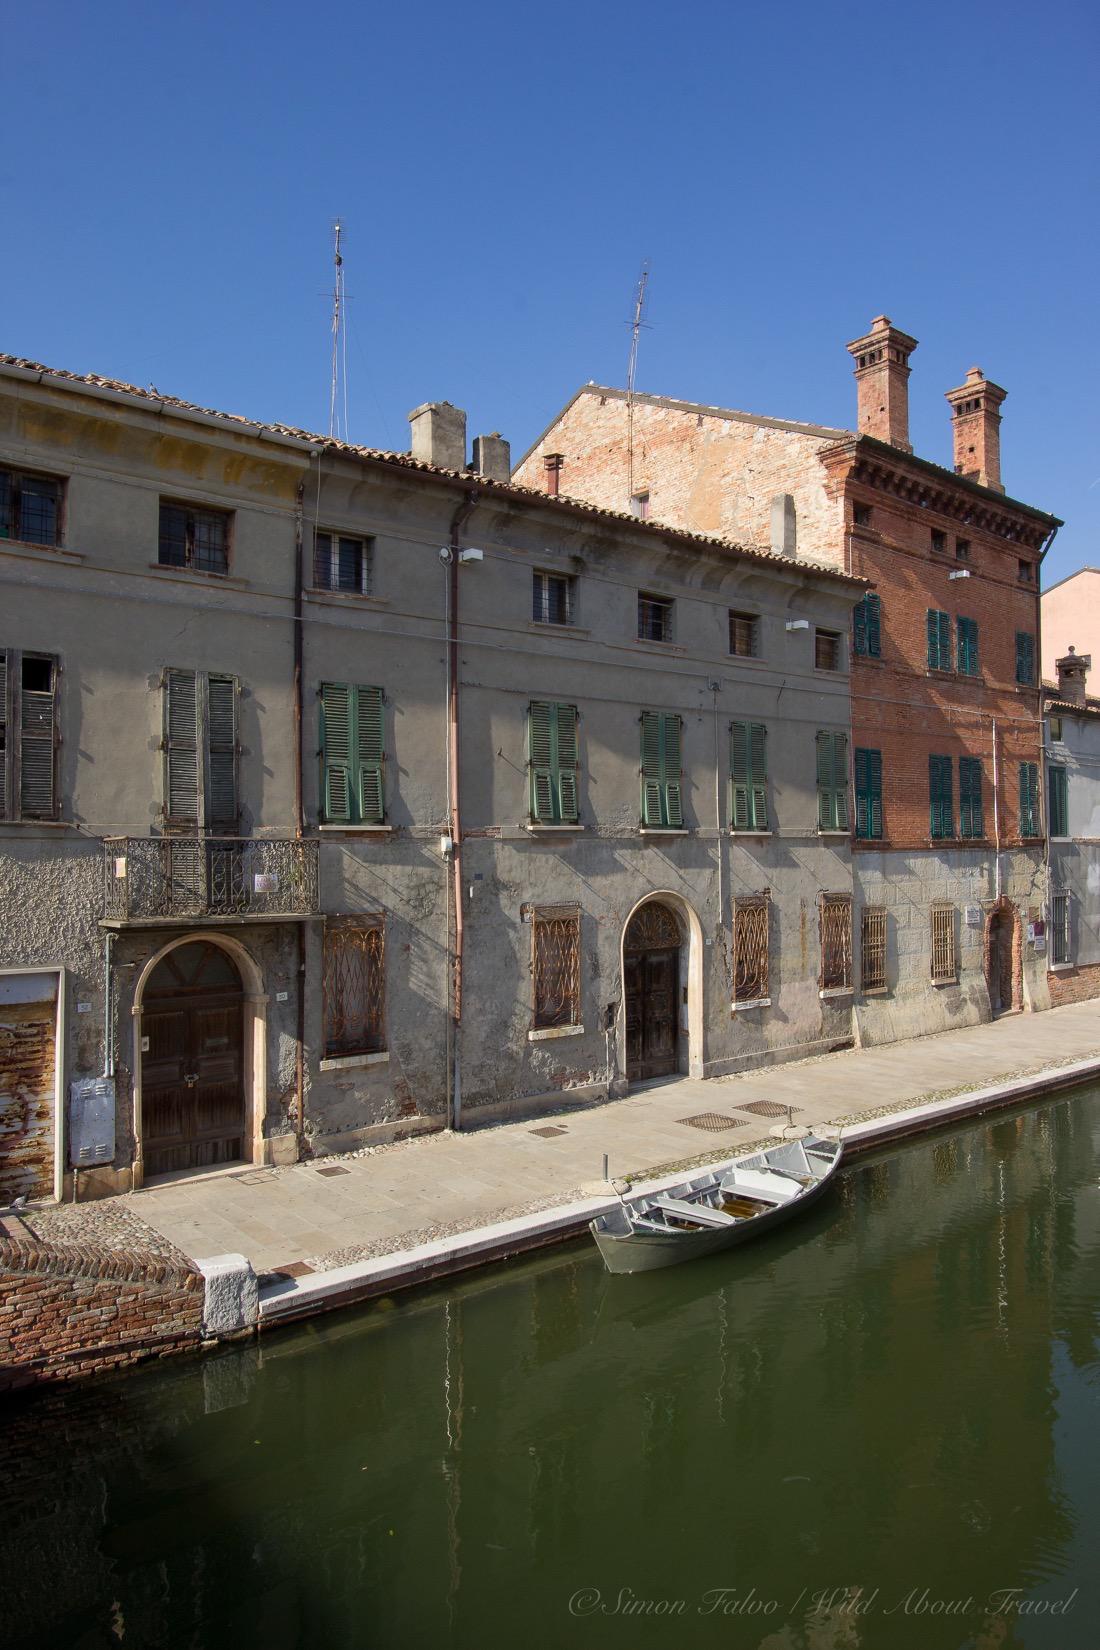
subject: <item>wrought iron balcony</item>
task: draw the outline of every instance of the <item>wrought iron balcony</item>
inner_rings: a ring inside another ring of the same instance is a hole
[[[154,838],[117,837],[104,839],[104,922],[111,923],[166,922],[199,918],[260,920],[314,915],[318,908],[318,847],[317,840],[248,838],[179,835]]]

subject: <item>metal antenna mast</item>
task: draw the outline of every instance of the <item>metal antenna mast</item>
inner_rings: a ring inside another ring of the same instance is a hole
[[[634,314],[631,326],[632,334],[628,365],[627,390],[628,455],[628,498],[632,500],[634,496],[634,391],[640,332],[643,326],[649,268],[648,260],[643,262],[635,294]]]
[[[338,218],[334,224],[334,277],[332,323],[332,342],[329,437],[340,437],[338,406],[338,396],[342,399],[343,426],[342,439],[349,440],[347,398],[346,331],[344,316],[345,302],[343,263],[341,248],[342,225]]]

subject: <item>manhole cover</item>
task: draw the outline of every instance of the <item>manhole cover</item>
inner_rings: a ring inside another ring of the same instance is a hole
[[[236,1181],[248,1184],[267,1184],[272,1182],[272,1171],[265,1169],[260,1169],[237,1174],[230,1176]]]
[[[318,1168],[317,1173],[323,1176],[345,1175],[351,1172],[345,1167],[337,1165],[322,1167]]]
[[[567,1133],[567,1128],[564,1126],[548,1126],[533,1129],[529,1131],[533,1135],[543,1138],[548,1138],[561,1135]]]
[[[284,1277],[294,1278],[314,1273],[314,1268],[303,1260],[293,1262],[273,1268],[274,1275]]]
[[[739,1120],[733,1117],[711,1112],[707,1112],[678,1120],[679,1123],[709,1132],[721,1132],[739,1126]]]
[[[789,1113],[799,1113],[801,1108],[785,1105],[772,1101],[757,1101],[738,1105],[738,1110],[764,1117],[774,1117],[785,1116]]]

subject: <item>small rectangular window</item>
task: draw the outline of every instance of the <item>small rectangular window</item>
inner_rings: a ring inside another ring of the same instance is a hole
[[[1057,891],[1052,897],[1051,942],[1051,962],[1062,966],[1068,964],[1072,961],[1070,922],[1070,896],[1068,891]]]
[[[825,831],[845,831],[849,830],[847,754],[847,735],[819,730],[816,736],[816,778],[818,798],[818,828]]]
[[[735,899],[734,904],[734,1001],[739,1003],[758,1002],[769,997],[769,928],[770,900],[768,894]]]
[[[672,640],[673,601],[644,593],[638,593],[638,638],[644,640],[666,643]]]
[[[528,753],[531,820],[542,824],[575,823],[578,817],[577,769],[578,765],[577,710],[573,705],[534,700],[528,709]]]
[[[542,907],[532,911],[533,1030],[543,1030],[581,1025],[580,980],[580,913],[577,907]]]
[[[0,539],[56,548],[61,542],[61,516],[62,482],[56,478],[0,468]]]
[[[978,629],[977,620],[960,616],[956,620],[958,669],[959,675],[977,676],[979,672]]]
[[[955,983],[957,979],[955,948],[956,913],[953,906],[936,906],[931,909],[931,978],[934,983]]]
[[[758,657],[760,652],[759,637],[760,622],[757,614],[729,610],[729,654],[744,657]]]
[[[385,1015],[385,919],[369,915],[339,919],[325,919],[323,953],[324,1057],[337,1059],[386,1051]]]
[[[1049,832],[1051,837],[1069,837],[1067,769],[1063,766],[1050,765],[1048,769],[1048,816]]]
[[[58,817],[57,758],[58,742],[57,661],[54,657],[0,649],[0,819],[52,820]]]
[[[932,840],[952,840],[955,835],[953,796],[952,761],[950,756],[934,754],[929,756],[930,836]]]
[[[1033,838],[1041,835],[1038,794],[1038,763],[1024,762],[1019,764],[1019,830],[1022,838]]]
[[[962,538],[957,538],[955,544],[955,556],[958,561],[969,561],[970,557],[970,541]]]
[[[849,989],[852,983],[852,903],[848,895],[823,894],[821,898],[820,910],[821,966],[821,983],[823,991]]]
[[[860,656],[881,658],[881,600],[876,592],[867,592],[853,611],[853,641],[855,653]]]
[[[1061,742],[1063,737],[1063,719],[1061,715],[1055,716],[1051,715],[1048,722],[1049,738],[1051,742]]]
[[[882,754],[880,750],[857,748],[854,753],[856,809],[856,837],[865,840],[876,840],[883,838],[882,769]]]
[[[841,639],[839,633],[815,629],[815,668],[824,671],[838,671],[842,668]]]
[[[574,580],[571,576],[534,571],[532,584],[532,618],[534,622],[551,625],[571,625],[574,621]]]
[[[855,526],[869,527],[872,522],[872,507],[866,504],[856,503],[853,507],[853,522]]]
[[[982,787],[982,765],[980,760],[975,758],[959,757],[960,838],[981,838],[984,834]]]
[[[861,916],[861,988],[864,993],[886,990],[886,951],[887,917],[886,908],[881,906],[868,906],[863,908]]]
[[[947,535],[945,531],[933,528],[931,531],[931,547],[934,552],[946,552],[947,546]]]
[[[229,513],[160,501],[159,564],[225,575],[228,570]]]
[[[648,491],[640,491],[631,496],[631,512],[637,519],[648,519],[650,514],[650,495]]]
[[[319,531],[315,535],[313,584],[317,589],[359,594],[369,594],[371,589],[371,542],[360,538]]]
[[[682,718],[675,714],[646,711],[641,715],[641,815],[643,827],[680,829],[683,824],[681,747]]]
[[[926,615],[927,647],[927,661],[929,669],[951,671],[953,667],[951,644],[951,634],[950,615],[945,611],[928,609]]]
[[[1028,560],[1022,558],[1018,560],[1018,582],[1025,584],[1030,584],[1034,582],[1034,568],[1035,564]]]
[[[1017,631],[1015,639],[1016,652],[1015,678],[1018,685],[1035,686],[1035,639],[1032,634]]]

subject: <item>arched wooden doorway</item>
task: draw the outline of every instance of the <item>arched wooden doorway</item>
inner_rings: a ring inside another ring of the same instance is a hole
[[[1007,1012],[1018,1006],[1015,988],[1016,971],[1015,946],[1016,925],[1014,911],[1006,904],[1001,904],[991,913],[988,926],[986,964],[991,1013],[994,1017]]]
[[[145,1176],[230,1162],[244,1156],[246,1129],[244,1082],[243,1017],[244,994],[240,977],[226,951],[211,942],[195,941],[172,950],[156,965],[145,986],[142,1011],[142,1129]]]
[[[678,1041],[681,931],[675,914],[665,905],[651,900],[639,907],[629,922],[624,935],[624,976],[627,1076],[632,1082],[667,1075],[678,1071]]]

